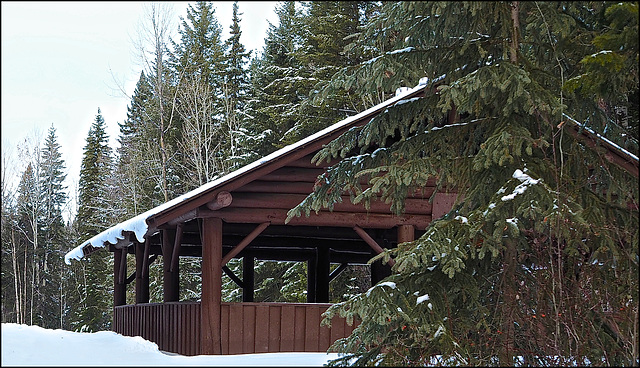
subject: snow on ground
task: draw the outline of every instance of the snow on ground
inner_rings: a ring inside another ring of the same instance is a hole
[[[330,360],[338,358],[338,354],[314,353],[266,353],[213,356],[209,355],[185,356],[164,353],[159,350],[157,345],[138,336],[134,337],[125,336],[109,331],[103,331],[92,333],[80,333],[57,329],[53,330],[40,327],[9,323],[1,323],[1,366],[8,366],[179,366],[322,366]]]

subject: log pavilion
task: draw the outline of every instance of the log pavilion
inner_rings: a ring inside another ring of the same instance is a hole
[[[294,217],[286,224],[287,213],[310,193],[317,178],[327,168],[313,165],[311,159],[323,146],[352,127],[365,124],[375,116],[399,101],[424,96],[426,84],[421,82],[417,87],[397,92],[395,97],[340,122],[240,169],[104,231],[67,253],[65,260],[80,259],[103,247],[114,253],[113,330],[123,335],[140,336],[158,344],[161,350],[186,355],[300,351],[323,352],[337,339],[348,336],[354,328],[338,317],[333,320],[330,328],[320,325],[321,315],[329,306],[329,283],[349,264],[364,264],[385,248],[394,248],[398,243],[415,240],[431,221],[450,211],[456,193],[436,193],[432,203],[428,199],[434,191],[433,187],[424,188],[421,194],[407,199],[405,212],[399,216],[392,214],[389,204],[372,202],[369,210],[351,203],[348,196],[331,211],[321,211],[308,217]],[[254,303],[254,263],[255,259],[308,262],[307,303]],[[199,302],[179,301],[179,257],[201,257],[201,297]],[[159,257],[163,260],[163,303],[149,303],[149,264]],[[243,303],[223,303],[221,290],[224,272],[242,288]],[[371,266],[371,285],[375,284],[390,273],[390,265],[376,261]],[[242,279],[225,267],[229,260],[240,257],[244,260]],[[135,304],[126,306],[126,288],[133,281],[135,286]],[[135,260],[135,270],[127,277],[127,259],[131,255]],[[637,176],[637,157],[632,168]],[[331,263],[340,265],[330,273]]]

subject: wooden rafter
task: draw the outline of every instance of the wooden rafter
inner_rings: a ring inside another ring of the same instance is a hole
[[[382,253],[384,251],[382,247],[363,229],[358,226],[354,226],[353,228],[360,237],[378,254]],[[395,262],[391,257],[387,263],[391,266],[392,266],[396,263]]]
[[[222,266],[225,266],[227,262],[231,259],[241,251],[265,229],[270,225],[270,222],[264,222],[259,225],[249,234],[235,247],[228,253],[222,258]]]

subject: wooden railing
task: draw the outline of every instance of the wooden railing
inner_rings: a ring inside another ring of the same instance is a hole
[[[349,326],[343,318],[335,317],[330,328],[320,325],[322,314],[331,304],[279,303],[223,303],[221,310],[221,342],[222,354],[230,354],[272,352],[324,352],[336,339],[348,336],[356,326]],[[115,307],[113,330],[127,336],[140,336],[158,344],[160,350],[186,355],[200,355],[200,302],[171,302],[171,303],[126,305]]]

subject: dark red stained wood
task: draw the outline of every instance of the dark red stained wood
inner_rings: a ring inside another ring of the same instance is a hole
[[[350,227],[357,226],[364,228],[371,228],[386,229],[391,228],[397,225],[413,225],[419,229],[425,229],[431,221],[431,215],[414,215],[410,214],[399,216],[389,214],[336,212],[320,211],[317,215],[313,211],[308,218],[304,214],[299,217],[293,217],[288,224],[293,225]],[[229,223],[256,223],[271,222],[272,225],[283,225],[287,215],[287,210],[279,209],[259,209],[237,208],[228,208],[221,211],[198,210],[198,216],[203,218],[214,217],[218,217]]]
[[[306,318],[306,308],[299,306],[295,306],[294,309],[295,313],[294,322],[294,351],[301,352],[305,351],[305,332],[306,326],[305,327]]]
[[[457,193],[436,193],[434,199],[433,203],[432,218],[437,219],[441,217],[450,211],[457,197]]]
[[[256,193],[239,192],[234,194],[234,201],[228,208],[253,208],[276,209],[283,209],[288,210],[293,208],[302,202],[308,196],[304,194],[257,193]],[[369,210],[365,208],[363,203],[352,204],[349,195],[342,195],[342,202],[334,205],[333,212],[373,213],[390,214],[390,208],[391,204],[380,200],[371,202]],[[432,206],[428,199],[408,198],[405,202],[405,214],[430,214],[432,210]]]
[[[281,316],[282,306],[274,306],[269,308],[269,341],[268,352],[279,352],[280,350],[281,334],[280,336],[281,328]]]
[[[331,333],[330,329],[326,326],[321,326],[319,332],[319,351],[326,351],[331,344]],[[321,314],[319,319],[321,323],[321,321],[325,318]],[[325,308],[321,308],[321,312],[322,313],[327,310]]]
[[[306,352],[315,352],[319,350],[320,320],[319,316],[320,314],[320,308],[313,306],[304,309],[306,314],[305,317],[305,323],[304,348]]]
[[[234,303],[229,306],[229,354],[237,354],[242,353],[243,349],[243,309],[241,304]]]
[[[230,306],[227,304],[223,304],[221,307],[221,334],[222,350],[222,354],[229,354],[230,328],[229,324],[230,314]]]
[[[250,305],[243,307],[243,319],[242,350],[245,353],[254,353],[255,351],[255,307]]]
[[[269,311],[270,307],[265,305],[259,305],[255,307],[255,352],[260,353],[269,352],[269,327],[271,323],[270,319],[270,315]]]
[[[201,329],[202,336],[201,349],[203,354],[221,354],[221,303],[222,269],[221,263],[222,257],[222,221],[219,219],[212,218],[203,220],[202,229],[203,246],[202,265],[202,275],[201,320],[202,324]]]
[[[336,316],[332,319],[331,328],[331,341],[333,342],[336,340],[345,336],[345,320]]]
[[[295,339],[294,332],[294,323],[290,322],[295,320],[295,307],[292,305],[282,305],[281,328],[281,352],[290,352],[294,351],[295,347],[294,340]]]
[[[119,282],[119,275],[121,267],[122,257],[121,253],[125,252],[121,249],[117,249],[114,253],[114,266],[113,270],[114,274],[114,306],[118,306],[126,304],[126,284]]]

